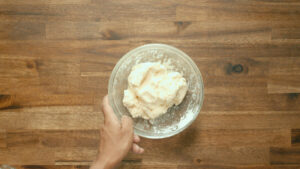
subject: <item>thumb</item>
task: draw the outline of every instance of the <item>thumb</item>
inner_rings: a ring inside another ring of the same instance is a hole
[[[116,124],[118,123],[118,119],[115,114],[112,108],[109,103],[108,96],[106,95],[103,99],[102,105],[102,109],[104,116],[104,122],[110,124]]]

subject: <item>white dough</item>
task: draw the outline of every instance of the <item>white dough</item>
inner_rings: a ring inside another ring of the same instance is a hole
[[[169,72],[166,67],[159,63],[153,62],[147,62],[145,63],[141,63],[134,66],[128,78],[128,89],[124,91],[123,104],[129,111],[134,118],[139,117],[146,119],[153,119],[167,112],[167,109],[175,104],[175,105],[179,105],[182,101],[186,94],[188,88],[186,81],[180,73],[176,72]]]

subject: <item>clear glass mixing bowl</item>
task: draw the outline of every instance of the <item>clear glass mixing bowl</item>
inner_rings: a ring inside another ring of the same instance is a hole
[[[148,62],[159,62],[168,65],[168,69],[182,73],[188,84],[188,90],[184,99],[180,105],[169,108],[167,113],[153,120],[145,120],[141,118],[134,118],[134,131],[137,135],[148,138],[156,139],[170,137],[186,129],[196,118],[199,113],[203,103],[204,95],[204,88],[201,73],[196,65],[189,56],[177,48],[163,44],[148,44],[136,48],[124,55],[115,66],[110,77],[108,91],[109,97],[109,101],[114,111],[119,119],[124,115],[131,116],[129,112],[122,102],[124,94],[124,90],[127,89],[128,82],[127,79],[133,66],[139,63]]]

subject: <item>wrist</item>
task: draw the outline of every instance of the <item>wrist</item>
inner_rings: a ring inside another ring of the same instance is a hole
[[[91,169],[113,169],[115,166],[114,165],[110,160],[106,159],[98,158],[100,159],[98,159],[94,162],[90,168]]]

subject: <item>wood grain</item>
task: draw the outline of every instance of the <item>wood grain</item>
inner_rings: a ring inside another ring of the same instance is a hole
[[[140,21],[132,22],[133,21],[122,22],[111,21],[107,22],[62,22],[48,23],[46,26],[46,39],[92,39],[115,40],[138,39],[164,39],[168,36],[168,39],[195,39],[198,41],[230,41],[233,39],[236,41],[269,40],[271,37],[271,29],[269,24],[264,22],[252,22],[250,23],[246,22],[242,24],[238,22],[223,22],[219,23],[213,22],[206,22],[204,25],[203,22],[184,22],[180,21],[170,22],[154,21],[145,26],[145,23]],[[124,28],[120,30],[120,26]],[[65,31],[67,30],[73,30],[71,31]]]
[[[228,111],[232,110],[233,111],[244,111],[248,110],[253,111],[251,110],[264,111],[270,110],[279,111],[299,111],[300,107],[298,103],[300,99],[297,95],[298,94],[278,94],[270,95],[254,93],[250,93],[248,94],[246,93],[242,95],[235,94],[237,95],[232,94],[231,96],[227,95],[219,94],[207,94],[206,104],[203,106],[203,110],[208,111],[224,111],[222,110]]]
[[[142,164],[156,164],[161,165],[166,164],[166,160],[171,162],[167,164],[175,164],[180,165],[185,164],[211,164],[238,165],[243,165],[264,164],[268,164],[269,157],[268,148],[260,147],[261,148],[255,147],[213,147],[187,146],[181,149],[180,147],[178,150],[178,145],[170,145],[164,144],[164,146],[159,146],[150,150],[146,151],[142,156],[138,157],[135,155],[129,154],[130,159],[142,160]]]
[[[0,128],[10,129],[14,130],[23,129],[99,129],[102,122],[103,124],[103,117],[101,112],[93,112],[93,106],[52,106],[50,107],[43,107],[27,108],[29,109],[24,108],[13,110],[15,109],[6,110],[0,112]]]
[[[16,130],[12,131],[7,131],[6,135],[6,143],[8,148],[15,147],[20,147],[24,146],[29,147],[82,147],[92,147],[96,149],[98,147],[99,139],[99,134],[100,134],[99,130],[41,130],[43,131],[37,130]]]
[[[232,112],[228,111],[209,111],[210,114],[200,114],[198,118],[197,118],[195,122],[195,126],[204,129],[255,129],[259,129],[270,128],[268,129],[277,128],[299,128],[299,122],[300,118],[299,115],[299,111],[274,111],[270,112],[264,111],[257,112],[249,111],[241,111],[244,113],[240,114],[240,111],[236,111]]]
[[[273,164],[299,164],[300,162],[300,148],[295,148],[285,147],[281,148],[273,147],[270,150],[270,163]]]
[[[119,58],[130,50],[140,45],[147,43],[153,43],[157,42],[169,44],[179,48],[194,58],[211,57],[230,57],[234,58],[245,57],[273,57],[275,67],[276,57],[297,57],[300,53],[300,48],[299,46],[300,42],[290,41],[286,42],[282,41],[277,42],[263,41],[248,43],[245,41],[234,41],[226,42],[222,41],[218,42],[203,42],[196,40],[189,40],[181,41],[169,39],[156,40],[152,39],[148,39],[140,40],[136,39],[131,41],[121,40],[116,40],[112,42],[108,40],[62,40],[56,41],[46,40],[40,41],[36,40],[26,41],[10,41],[0,42],[2,55],[15,58],[19,56],[25,57],[23,56],[39,57],[43,58],[63,56],[63,58],[68,58],[76,56],[80,56],[86,59],[95,59],[99,57],[104,61],[113,64],[117,62]],[[17,44],[19,50],[13,50]],[[30,50],[33,46],[35,50]],[[110,56],[105,58],[104,56]]]
[[[292,129],[291,134],[291,142],[292,146],[300,146],[300,129]]]
[[[270,70],[269,68],[270,75],[299,75],[300,71],[299,72],[300,61],[298,57],[289,57],[288,59],[278,58],[274,59],[270,64]],[[279,63],[281,64],[276,64]]]
[[[88,148],[82,147],[75,147],[73,148],[55,148],[54,151],[55,151],[55,155],[54,160],[55,158],[55,164],[67,164],[69,165],[73,163],[84,163],[90,165],[92,165],[91,164],[97,155],[98,151],[98,149],[93,147]]]
[[[213,165],[193,165],[191,166],[179,166],[178,169],[208,169],[206,168],[213,169],[297,169],[300,167],[297,165],[263,165],[245,166],[231,166]]]
[[[1,163],[3,164],[18,165],[28,165],[32,164],[41,165],[53,165],[54,163],[54,154],[53,150],[49,149],[29,148],[24,147],[20,148],[15,148],[1,149],[0,154]]]
[[[230,20],[242,21],[245,20],[249,21],[258,20],[268,21],[270,20],[274,21],[283,20],[295,21],[299,16],[299,4],[295,3],[285,3],[280,5],[272,3],[260,1],[260,2],[256,1],[254,4],[251,0],[237,2],[235,1],[228,2],[220,0],[212,1],[203,1],[199,3],[195,1],[189,0],[184,2],[176,8],[176,20],[186,20],[193,21],[195,20],[200,21],[215,20],[213,21]]]
[[[280,29],[276,29],[272,31],[272,39],[300,39],[300,33],[299,28],[282,28]]]
[[[5,40],[5,39],[9,40],[18,40],[35,39],[39,39],[37,40],[44,39],[45,37],[45,24],[36,22],[2,22],[1,20],[0,25],[0,39]]]
[[[7,147],[6,144],[7,144],[6,141],[6,131],[4,130],[0,130],[0,148],[6,148]]]
[[[108,79],[102,76],[109,76],[104,73],[100,74],[97,72],[83,72],[80,76],[66,75],[51,75],[36,77],[0,77],[0,80],[6,83],[0,83],[0,91],[2,95],[10,98],[9,100],[2,98],[2,102],[3,106],[12,104],[12,101],[22,99],[22,95],[29,96],[31,97],[26,100],[30,99],[33,101],[36,96],[32,96],[32,92],[41,92],[45,94],[38,96],[39,97],[43,97],[54,95],[57,95],[57,97],[62,94],[73,95],[74,99],[80,94],[88,96],[86,100],[82,100],[82,103],[91,103],[91,100],[87,99],[96,94],[100,94],[104,95],[107,90],[107,86],[103,86],[98,84],[108,84]],[[13,86],[16,88],[11,88],[8,86]],[[21,92],[23,94],[15,96]],[[46,98],[44,99],[48,100],[51,98]]]
[[[101,38],[101,34],[98,30],[100,26],[100,23],[98,22],[86,23],[88,22],[64,22],[58,23],[60,22],[54,22],[56,23],[51,23],[47,24],[46,29],[46,38],[49,39],[97,39]],[[74,30],[75,31],[70,31],[70,30]]]
[[[300,76],[296,75],[277,75],[275,76],[269,76],[268,79],[268,84],[267,89],[268,87],[268,93],[293,93],[295,94],[300,93],[300,88],[299,90],[300,84]]]
[[[2,95],[4,94],[0,95],[0,110],[3,109],[9,108],[9,107],[13,106],[13,102],[14,98],[12,95]]]
[[[121,21],[132,20],[136,21],[137,20],[142,21],[161,20],[159,21],[175,20],[176,18],[176,13],[175,15],[176,10],[177,2],[167,1],[162,2],[158,0],[147,1],[145,0],[140,1],[136,0],[132,0],[125,2],[119,2],[100,0],[93,0],[93,3],[99,5],[101,9],[101,14],[103,15],[102,19],[105,21],[110,20],[116,20]],[[114,9],[119,9],[117,10]]]
[[[189,144],[180,139],[182,137],[189,138],[189,140],[194,142],[195,145],[200,146],[246,146],[289,146],[291,143],[289,130],[200,130],[190,129],[180,135],[174,137],[170,139],[166,139],[164,144],[170,143],[174,143],[181,148],[183,148]],[[41,130],[16,130],[10,131],[9,129],[6,133],[6,141],[7,147],[20,147],[24,146],[29,147],[90,147],[97,148],[99,140],[99,134],[100,134],[98,130]],[[149,140],[145,140],[143,144],[145,147],[150,148],[154,142]],[[253,138],[261,138],[256,140]]]

